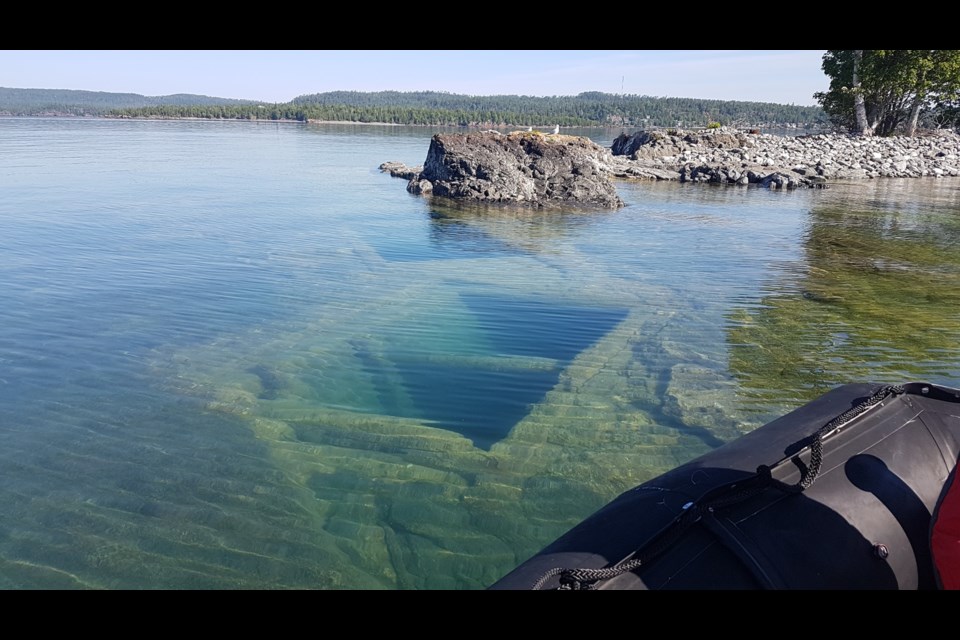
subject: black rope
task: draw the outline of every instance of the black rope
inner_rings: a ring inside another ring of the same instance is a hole
[[[726,491],[740,484],[740,489],[732,493],[726,493],[701,504],[692,502],[685,505],[683,513],[674,521],[673,526],[656,539],[653,544],[637,555],[612,567],[597,569],[575,569],[555,568],[548,571],[530,588],[538,591],[553,577],[560,576],[560,585],[557,590],[572,590],[595,589],[596,582],[613,578],[643,566],[667,550],[690,528],[702,519],[705,514],[745,500],[764,491],[769,485],[769,469],[765,474],[760,472],[754,477],[723,487]]]
[[[823,438],[837,428],[869,410],[879,404],[889,396],[903,394],[905,389],[902,385],[887,385],[877,390],[873,395],[831,420],[817,431],[812,437],[810,446],[811,455],[810,462],[803,470],[800,481],[790,489],[784,489],[794,492],[802,492],[813,484],[819,473],[823,459]],[[788,484],[781,488],[789,487]]]
[[[531,590],[541,590],[550,579],[559,576],[560,585],[556,590],[595,590],[597,582],[610,579],[639,568],[643,566],[668,549],[691,527],[702,519],[704,515],[750,498],[772,487],[788,493],[801,493],[812,485],[818,476],[823,460],[823,438],[839,427],[879,404],[889,396],[902,394],[905,390],[902,385],[887,385],[879,389],[872,395],[848,410],[832,419],[810,437],[811,462],[803,468],[800,481],[794,485],[789,485],[773,479],[771,466],[761,465],[754,476],[719,487],[708,494],[717,496],[699,503],[692,502],[685,504],[683,513],[674,520],[671,527],[653,540],[653,546],[639,550],[630,558],[610,567],[598,569],[571,569],[556,567],[544,573],[532,586]]]

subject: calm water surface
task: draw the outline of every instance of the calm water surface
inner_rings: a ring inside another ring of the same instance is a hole
[[[376,170],[386,160],[422,164],[433,130],[401,127],[0,118],[0,589],[209,589],[471,589],[485,587],[618,493],[726,442],[843,382],[925,380],[958,385],[960,371],[960,182],[953,180],[874,181],[796,192],[640,182],[617,184],[627,207],[617,211],[516,212],[444,206],[406,193],[403,182]],[[607,147],[618,132],[588,134]]]

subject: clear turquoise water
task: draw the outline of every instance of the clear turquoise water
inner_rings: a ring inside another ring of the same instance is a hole
[[[0,118],[0,588],[11,589],[474,589],[486,586],[620,492],[728,441],[842,382],[920,379],[957,385],[960,371],[960,183],[950,180],[877,181],[796,192],[639,182],[617,184],[627,206],[619,211],[521,212],[444,206],[406,193],[404,183],[376,170],[381,161],[423,162],[432,129],[369,126]],[[606,146],[619,132],[583,132]]]

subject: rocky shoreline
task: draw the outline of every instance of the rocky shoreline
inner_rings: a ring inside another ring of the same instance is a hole
[[[885,178],[960,177],[960,135],[948,130],[910,137],[867,138],[841,134],[818,134],[790,137],[720,128],[700,131],[666,130],[620,134],[607,149],[582,137],[519,131],[506,134],[491,130],[466,134],[438,134],[433,137],[424,166],[411,168],[393,161],[380,165],[381,171],[408,180],[408,192],[478,202],[532,207],[582,205],[616,208],[623,206],[612,184],[613,179],[677,180],[681,182],[753,185],[769,188],[826,188],[831,181]]]
[[[953,177],[960,175],[960,135],[946,131],[913,137],[866,138],[841,134],[820,134],[789,137],[721,129],[696,132],[672,131],[639,132],[631,135],[622,134],[612,144],[610,169],[615,177],[678,180],[682,182],[701,182],[753,184],[774,188],[823,187],[830,181],[880,178]]]

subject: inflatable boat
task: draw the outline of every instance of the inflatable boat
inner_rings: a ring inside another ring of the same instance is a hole
[[[919,381],[900,385],[851,384],[836,388],[810,403],[707,454],[625,492],[496,582],[490,589],[931,589],[960,587],[960,486],[951,494],[960,445],[960,390]]]

